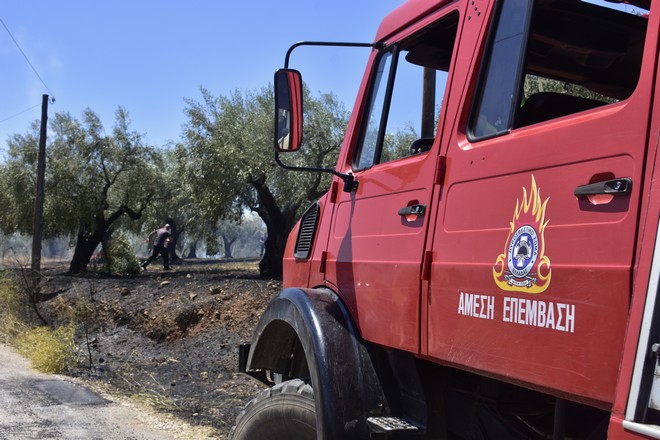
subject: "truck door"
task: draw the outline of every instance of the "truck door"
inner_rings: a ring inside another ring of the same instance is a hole
[[[369,90],[355,108],[360,115],[353,134],[348,136],[351,148],[343,160],[345,169],[355,174],[359,186],[353,193],[339,192],[328,247],[326,263],[326,278],[329,283],[335,284],[353,313],[361,333],[366,339],[385,345],[415,352],[419,352],[420,310],[420,267],[426,239],[437,165],[438,139],[436,125],[441,115],[446,82],[449,75],[459,16],[454,6],[435,13],[411,29],[389,38],[390,44],[372,57],[372,70],[363,86]]]
[[[624,12],[617,5],[608,7],[579,1],[548,0],[544,1],[503,0],[495,5],[483,58],[468,74],[473,84],[465,100],[447,111],[457,116],[445,149],[447,167],[429,247],[432,252],[430,284],[423,311],[428,316],[424,352],[437,361],[566,396],[579,396],[583,400],[606,409],[613,400],[631,293],[631,276],[648,131],[651,86],[656,43],[646,36],[648,11]]]

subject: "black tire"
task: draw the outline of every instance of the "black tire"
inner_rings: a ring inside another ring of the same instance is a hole
[[[236,423],[230,434],[230,440],[317,440],[316,417],[313,388],[298,378],[274,386],[262,392],[245,406],[238,416]]]

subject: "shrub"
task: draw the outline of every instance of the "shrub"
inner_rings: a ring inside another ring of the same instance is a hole
[[[118,233],[107,243],[106,268],[110,273],[117,275],[134,275],[140,273],[140,263],[134,251],[126,234],[122,233]]]
[[[66,325],[53,330],[47,327],[36,327],[26,331],[17,338],[16,343],[17,348],[20,353],[30,359],[33,367],[41,371],[49,373],[64,373],[76,364],[76,349],[74,341],[75,326],[72,322]]]

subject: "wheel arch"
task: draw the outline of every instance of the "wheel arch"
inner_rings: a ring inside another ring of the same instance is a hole
[[[360,336],[347,308],[335,293],[325,288],[313,289],[289,288],[284,290],[269,304],[256,328],[247,361],[246,371],[269,369],[280,372],[289,363],[298,364],[297,371],[303,371],[299,356],[304,356],[305,365],[308,369],[314,393],[317,410],[317,430],[324,439],[343,438],[347,439],[368,437],[366,418],[373,415],[380,415],[388,411],[386,399],[367,347]],[[303,353],[296,353],[294,347],[298,341]]]

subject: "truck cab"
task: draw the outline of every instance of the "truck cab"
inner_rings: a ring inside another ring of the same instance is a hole
[[[244,368],[279,388],[292,380],[313,397],[314,438],[330,439],[387,437],[516,439],[521,438],[660,438],[660,387],[656,388],[660,342],[656,305],[660,266],[655,256],[660,215],[656,166],[660,120],[656,111],[660,6],[656,1],[615,2],[568,0],[409,0],[383,20],[375,38],[328,193],[308,208],[290,236],[284,260],[284,290],[266,310],[244,357]],[[293,153],[304,144],[300,73],[287,68],[276,73],[276,154]],[[238,421],[234,439],[247,430],[247,415]]]

